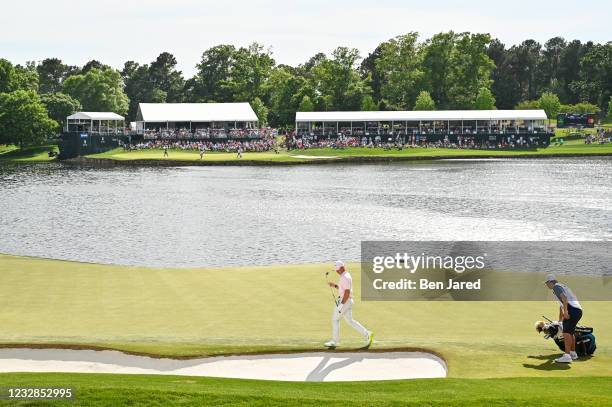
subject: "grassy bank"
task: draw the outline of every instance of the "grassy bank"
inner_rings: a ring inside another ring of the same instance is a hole
[[[363,159],[417,159],[430,158],[434,159],[447,158],[514,157],[582,155],[612,155],[612,144],[601,145],[597,144],[585,145],[582,140],[569,140],[562,146],[552,145],[546,148],[523,150],[475,150],[432,148],[408,148],[401,150],[394,149],[388,150],[377,148],[312,149],[287,151],[283,150],[276,154],[272,152],[252,153],[244,153],[242,159],[238,159],[235,153],[212,152],[206,154],[201,161],[198,151],[187,151],[174,149],[169,151],[169,158],[164,158],[162,149],[132,151],[126,152],[121,149],[115,149],[104,153],[91,155],[87,157],[123,161],[176,161],[200,163],[213,162],[246,162],[297,163],[318,160],[324,160],[347,161]]]
[[[11,145],[2,145],[0,148],[0,160],[23,162],[43,162],[55,160],[55,157],[49,157],[48,154],[49,151],[59,152],[57,145],[47,145],[26,147],[20,150],[17,146]]]
[[[316,265],[252,267],[216,269],[155,269],[76,263],[2,255],[0,259],[0,344],[20,344],[91,345],[159,355],[180,356],[210,355],[231,353],[322,349],[322,344],[330,335],[329,317],[331,301],[323,274],[330,265]],[[594,358],[567,366],[554,365],[550,360],[559,353],[552,341],[546,341],[535,333],[533,322],[543,314],[554,317],[558,309],[551,296],[551,302],[361,302],[357,291],[355,316],[376,332],[376,348],[415,347],[432,349],[442,355],[448,363],[450,377],[461,378],[612,376],[612,319],[612,302],[586,302],[584,324],[595,325],[599,350]],[[343,326],[343,347],[359,347],[362,341],[351,329]],[[356,286],[361,282],[357,265],[351,265]]]
[[[74,374],[0,374],[2,386],[37,386],[70,387],[74,389],[75,401],[48,401],[46,405],[78,406],[82,405],[179,406],[189,405],[292,406],[369,406],[376,405],[413,406],[551,406],[608,406],[612,404],[612,380],[608,377],[575,378],[455,379],[437,379],[383,382],[335,383],[290,383],[189,377]],[[17,403],[5,401],[7,405],[33,405],[29,402]]]

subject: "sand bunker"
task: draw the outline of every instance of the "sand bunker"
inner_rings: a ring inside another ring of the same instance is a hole
[[[72,350],[65,349],[0,349],[0,372],[64,372],[179,375],[289,381],[352,381],[436,378],[446,377],[446,366],[443,360],[432,354],[421,352],[321,352],[217,357],[182,360],[129,355],[116,351]]]

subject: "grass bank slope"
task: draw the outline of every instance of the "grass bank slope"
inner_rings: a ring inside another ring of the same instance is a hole
[[[612,404],[612,380],[608,377],[562,378],[451,379],[437,379],[377,382],[358,382],[332,383],[292,383],[168,376],[149,376],[74,374],[0,374],[0,380],[4,386],[72,387],[76,399],[69,401],[46,401],[39,405],[68,406],[153,406],[183,406],[187,405],[226,406],[362,406],[381,406],[385,405],[402,406],[534,406],[538,407],[563,406],[608,406]],[[5,400],[6,405],[30,406],[38,404],[31,402],[18,402]]]
[[[49,145],[26,147],[20,150],[17,146],[9,145],[2,145],[0,148],[0,161],[34,162],[44,162],[57,159],[54,157],[49,157],[48,154],[49,151],[59,152],[57,145]]]

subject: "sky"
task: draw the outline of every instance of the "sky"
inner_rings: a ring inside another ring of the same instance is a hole
[[[255,41],[270,49],[277,63],[296,65],[305,61],[318,52],[329,53],[338,46],[355,47],[364,58],[381,42],[411,31],[419,31],[422,41],[441,31],[486,32],[512,46],[530,37],[542,43],[554,36],[604,43],[612,40],[612,1],[559,1],[516,0],[500,2],[492,0],[464,0],[460,2],[447,0],[410,1],[388,0],[321,1],[257,0],[248,1],[230,0],[205,1],[187,0],[120,0],[92,1],[57,0],[49,1],[18,0],[5,2],[0,9],[0,56],[18,64],[56,56],[68,64],[81,65],[93,58],[120,70],[127,59],[148,64],[164,51],[172,53],[178,59],[178,68],[188,77],[192,75],[203,51],[222,42],[244,47]]]

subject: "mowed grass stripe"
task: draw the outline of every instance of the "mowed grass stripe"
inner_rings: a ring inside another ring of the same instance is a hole
[[[75,389],[75,401],[48,401],[49,405],[98,405],[173,406],[177,405],[312,406],[378,406],[387,405],[410,406],[578,406],[609,406],[612,402],[612,380],[606,377],[466,379],[436,379],[378,382],[314,383],[291,383],[245,380],[141,375],[63,374],[0,374],[0,381],[7,386],[38,386],[71,387]],[[5,405],[32,405],[32,402],[17,403],[5,401]]]
[[[153,269],[68,262],[0,255],[0,343],[95,345],[129,351],[171,356],[189,356],[252,352],[322,349],[322,343],[329,338],[332,303],[324,275],[330,264],[290,265],[205,269]],[[360,275],[358,264],[349,264],[356,287],[354,317],[376,332],[375,348],[413,347],[430,349],[441,354],[448,361],[450,377],[568,376],[612,376],[612,318],[612,301],[586,302],[583,323],[594,326],[598,344],[596,356],[590,360],[576,363],[567,370],[548,361],[559,353],[552,341],[546,341],[533,330],[533,322],[543,314],[556,318],[558,308],[552,297],[546,302],[362,302],[359,295]],[[344,347],[353,348],[361,347],[361,338],[344,323],[340,326]]]

